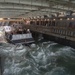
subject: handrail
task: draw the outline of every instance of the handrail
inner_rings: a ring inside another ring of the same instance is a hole
[[[65,27],[61,27],[55,26],[51,26],[47,27],[49,26],[36,25],[25,25],[25,28],[29,28],[30,30],[34,31],[45,34],[50,35],[57,36],[63,38],[61,37],[65,38],[66,36],[66,40],[67,39],[75,41],[75,29],[73,28],[71,28],[67,27],[69,28]]]

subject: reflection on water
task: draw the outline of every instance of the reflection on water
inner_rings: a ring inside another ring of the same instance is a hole
[[[6,57],[4,67],[4,73],[2,74],[7,75],[75,75],[75,70],[74,72],[75,68],[75,49],[71,48],[72,47],[63,46],[53,42],[49,41],[48,42],[44,42],[36,44],[36,45],[34,44],[29,47],[18,44],[18,45],[5,44],[1,44],[0,47],[0,52],[2,55],[6,55]]]

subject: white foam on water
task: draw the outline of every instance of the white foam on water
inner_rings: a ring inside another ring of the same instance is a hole
[[[68,75],[70,74],[66,73],[65,69],[62,67],[57,67],[51,70],[51,71],[46,73],[45,75]]]
[[[35,44],[31,44],[30,46],[31,48],[35,48],[37,46]]]
[[[44,43],[46,44],[41,44],[41,46],[37,45],[35,48],[35,49],[34,51],[32,47],[31,49],[22,45],[16,45],[12,47],[11,45],[11,50],[9,47],[5,49],[4,47],[3,49],[4,53],[7,53],[8,55],[5,61],[4,74],[5,75],[23,75],[20,73],[25,72],[25,75],[40,75],[42,74],[40,69],[42,69],[46,70],[50,67],[52,69],[48,70],[49,71],[44,73],[47,73],[43,75],[68,75],[66,72],[64,67],[57,67],[56,59],[60,56],[64,56],[62,55],[67,56],[65,55],[69,56],[71,55],[75,57],[74,55],[71,54],[73,54],[74,53],[70,50],[74,50],[69,47],[67,47],[57,48],[59,49],[54,52],[49,50],[49,49],[53,48],[54,45],[57,45],[57,43],[51,43],[51,41],[48,45],[47,43],[49,42]],[[28,53],[28,56],[25,55]],[[46,45],[46,46],[43,45],[47,44]],[[52,48],[49,48],[50,47]]]
[[[8,75],[8,74],[12,75],[13,74],[13,75],[18,75],[22,71],[22,68],[19,67],[20,66],[20,62],[16,62],[16,61],[21,61],[21,59],[20,58],[22,58],[24,60],[25,57],[22,56],[26,53],[27,50],[26,50],[27,48],[26,48],[21,45],[21,46],[19,46],[19,49],[17,45],[17,49],[16,46],[11,47],[11,49],[10,48],[8,48],[7,49],[5,48],[3,50],[4,55],[5,53],[8,54],[8,57],[6,58],[6,60],[5,60],[5,67],[4,67],[5,69],[4,69],[4,75]],[[29,68],[29,67],[26,67],[26,68]],[[17,59],[17,58],[19,58]],[[6,66],[6,65],[8,65]],[[19,59],[19,60],[18,60]],[[22,61],[23,62],[23,61]]]
[[[47,44],[52,42],[50,41],[46,41],[48,42],[43,42],[43,44]]]
[[[57,50],[56,53],[58,55],[63,55],[61,54],[67,55],[71,55],[72,51],[73,50],[75,50],[73,48],[66,46],[67,47],[59,48],[58,52]]]
[[[52,53],[51,51],[50,56],[55,56],[56,55],[53,51]]]

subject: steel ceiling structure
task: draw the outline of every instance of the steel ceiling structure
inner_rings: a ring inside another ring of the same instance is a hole
[[[61,12],[65,12],[69,10],[75,11],[75,0],[0,0],[0,17],[5,17],[3,18],[7,17],[11,18],[12,17],[24,17],[28,18],[26,17],[38,16],[42,15],[42,16],[47,14],[48,15],[57,13]]]

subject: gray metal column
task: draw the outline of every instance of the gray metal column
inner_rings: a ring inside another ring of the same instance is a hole
[[[2,64],[3,60],[2,62],[2,57],[0,55],[0,75],[3,75],[3,69]]]

